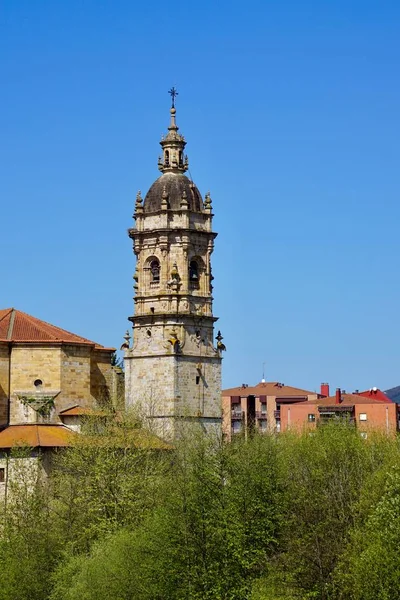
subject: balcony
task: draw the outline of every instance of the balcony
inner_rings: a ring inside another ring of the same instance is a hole
[[[256,418],[259,419],[267,419],[267,413],[263,411],[256,411]]]
[[[231,419],[234,420],[242,420],[243,418],[243,414],[245,414],[241,411],[239,411],[233,410],[235,411],[231,411]]]
[[[275,410],[274,413],[274,418],[276,419],[280,419],[280,410]]]
[[[317,425],[322,426],[326,424],[336,423],[340,423],[347,424],[352,426],[356,426],[356,419],[353,417],[349,417],[345,415],[331,415],[321,414],[319,419],[317,419]]]

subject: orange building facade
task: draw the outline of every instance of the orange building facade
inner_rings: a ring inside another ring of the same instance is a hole
[[[297,405],[308,401],[317,400],[321,395],[317,392],[289,386],[279,382],[267,382],[263,381],[255,386],[244,385],[234,388],[223,390],[222,395],[223,432],[227,439],[231,439],[233,435],[247,432],[256,429],[263,432],[278,432],[282,430],[281,412],[283,407]]]
[[[367,437],[369,432],[374,430],[392,434],[398,430],[398,414],[397,405],[388,398],[384,399],[384,394],[378,389],[379,394],[366,395],[342,393],[338,388],[335,395],[290,406],[288,405],[281,407],[281,431],[294,430],[301,431],[307,428],[311,429],[320,424],[340,420],[345,421],[356,426],[363,437]]]
[[[290,430],[295,431],[312,430],[318,425],[333,421],[345,421],[357,427],[363,437],[367,437],[369,431],[376,430],[391,434],[399,430],[399,416],[397,404],[393,402],[378,388],[350,394],[337,389],[334,396],[329,395],[329,384],[322,384],[320,392],[311,391],[282,384],[278,382],[263,382],[251,387],[244,385],[239,387],[227,389],[222,392],[223,424],[223,432],[227,439],[232,439],[233,435],[242,434],[257,430],[262,432],[277,433]]]

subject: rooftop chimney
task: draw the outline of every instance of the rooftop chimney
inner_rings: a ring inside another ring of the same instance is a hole
[[[321,383],[320,393],[322,396],[329,397],[329,383]]]
[[[340,404],[342,400],[341,393],[341,389],[339,388],[336,389],[335,400],[335,404]]]

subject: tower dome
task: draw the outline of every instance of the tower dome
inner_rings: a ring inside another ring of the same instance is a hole
[[[182,201],[187,200],[187,208],[192,211],[199,212],[203,210],[203,203],[201,195],[198,189],[190,179],[182,173],[166,172],[153,183],[145,197],[143,207],[145,213],[154,212],[161,210],[163,199],[166,199],[168,209],[179,210],[182,205]]]

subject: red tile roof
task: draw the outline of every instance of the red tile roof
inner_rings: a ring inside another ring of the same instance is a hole
[[[244,387],[242,386],[226,389],[222,391],[222,396],[239,396],[246,397],[250,395],[261,396],[292,397],[300,396],[304,398],[305,396],[318,394],[316,392],[285,385],[278,382],[261,382],[255,386],[248,386]]]
[[[113,348],[106,348],[92,341],[50,324],[13,308],[0,310],[0,341],[34,343],[60,343],[80,345],[89,345],[93,346],[97,349],[114,350]]]
[[[349,406],[359,405],[378,404],[382,404],[382,400],[377,400],[371,397],[366,397],[354,394],[341,393],[341,402],[338,404],[336,404],[336,396],[332,396],[308,401],[308,404],[312,404],[320,406]],[[388,399],[387,403],[392,403],[392,401]]]
[[[357,392],[358,395],[361,396],[368,398],[373,398],[371,399],[387,402],[392,402],[392,400],[383,392],[380,389],[376,388],[371,388],[371,389],[361,392]]]
[[[77,434],[73,432],[63,425],[30,424],[28,425],[13,425],[9,426],[0,432],[0,448],[10,448],[15,446],[44,447],[64,447],[70,445]]]
[[[9,426],[0,432],[0,449],[9,449],[13,447],[24,446],[33,448],[42,447],[52,448],[61,447],[67,447],[80,440],[81,436],[75,432],[62,425],[32,424],[27,425],[13,425]],[[92,436],[84,438],[86,444],[92,444],[97,447],[102,446],[108,447],[111,446],[125,448],[137,448],[153,450],[170,450],[174,447],[146,430],[139,428],[135,428],[130,431],[124,432],[118,436],[117,430],[114,435],[96,436]]]

